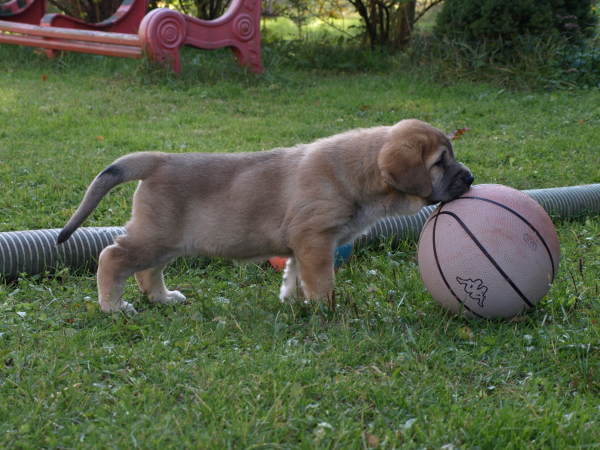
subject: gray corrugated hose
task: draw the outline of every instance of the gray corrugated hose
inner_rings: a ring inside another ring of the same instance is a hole
[[[0,277],[7,281],[13,281],[23,274],[30,276],[47,272],[51,273],[61,267],[69,267],[73,269],[82,269],[95,270],[97,266],[96,261],[102,249],[113,243],[116,236],[124,234],[125,230],[121,227],[90,227],[78,229],[67,242],[56,247],[56,241],[60,229],[48,229],[24,231],[6,232],[0,233]]]
[[[553,218],[562,219],[573,217],[588,212],[595,214],[600,214],[600,184],[555,188],[528,190],[523,191],[540,203]],[[381,221],[374,226],[360,238],[357,242],[366,243],[377,242],[380,238],[387,239],[392,238],[392,246],[396,246],[399,240],[418,237],[425,223],[437,205],[432,205],[421,209],[418,214],[409,216],[397,216],[388,218]]]
[[[60,229],[7,232],[0,233],[0,277],[7,281],[15,280],[22,274],[30,276],[53,271],[61,267],[95,270],[98,256],[103,248],[113,243],[115,237],[124,233],[124,228],[120,227],[79,228],[68,241],[57,247],[55,243]],[[559,219],[572,217],[587,212],[600,215],[600,184],[532,190],[523,191],[541,204],[548,213]],[[380,238],[391,239],[394,246],[402,239],[417,238],[425,222],[436,206],[434,205],[422,209],[418,214],[410,216],[399,216],[386,219],[373,226],[369,231],[359,238],[358,242],[366,243],[377,242]]]

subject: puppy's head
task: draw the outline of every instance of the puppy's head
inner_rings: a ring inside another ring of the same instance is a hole
[[[431,204],[450,201],[458,197],[467,191],[474,180],[470,171],[462,164],[455,159],[452,145],[448,137],[440,130],[424,122],[414,119],[402,121],[390,128],[387,138],[378,156],[378,166],[383,180],[392,187],[402,192],[420,197],[426,200]]]

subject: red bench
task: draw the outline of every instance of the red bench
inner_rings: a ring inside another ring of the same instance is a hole
[[[46,0],[12,0],[0,5],[0,20],[30,24],[39,24],[41,19],[46,14]]]
[[[40,24],[44,26],[50,26],[64,28],[101,31],[121,33],[137,34],[141,22],[146,14],[148,8],[149,0],[124,0],[116,12],[106,20],[96,23],[89,23],[79,19],[63,14],[46,14],[41,20]]]
[[[121,25],[115,23],[114,27],[121,26],[128,31],[115,32],[99,31],[94,27],[103,27],[110,19],[100,24],[85,24],[72,18],[66,19],[51,14],[47,22],[37,25],[0,20],[0,43],[8,43],[43,48],[49,50],[72,51],[124,57],[141,58],[145,55],[151,59],[171,66],[175,72],[180,72],[181,68],[179,50],[186,45],[202,49],[211,49],[231,47],[240,65],[245,66],[258,73],[262,72],[262,63],[260,43],[260,24],[261,0],[233,0],[227,11],[217,19],[208,21],[194,18],[166,8],[155,9],[142,18],[136,34],[132,34],[131,27],[133,22],[121,21]],[[132,0],[129,5],[122,5],[130,14],[134,4],[140,5],[148,0]],[[77,29],[73,27],[86,25],[87,29]],[[118,12],[111,18],[119,17]]]

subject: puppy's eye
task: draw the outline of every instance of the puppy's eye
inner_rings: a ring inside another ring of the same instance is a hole
[[[445,162],[446,158],[444,153],[440,158],[439,160],[434,163],[434,166],[439,167],[443,167],[445,166]]]

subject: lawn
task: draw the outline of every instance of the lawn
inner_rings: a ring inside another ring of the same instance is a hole
[[[101,314],[97,305],[94,274],[69,272],[21,278],[17,283],[0,284],[0,444],[8,448],[555,448],[600,446],[600,304],[600,216],[584,213],[568,220],[555,220],[562,252],[558,277],[540,307],[512,321],[476,321],[448,315],[430,298],[418,274],[415,241],[358,248],[336,276],[338,307],[335,312],[325,307],[301,308],[278,301],[280,275],[267,265],[200,259],[178,259],[167,271],[167,283],[182,290],[191,302],[174,307],[152,305],[142,298],[131,279],[125,294],[142,313],[131,317]],[[454,142],[458,159],[468,165],[479,183],[502,183],[522,190],[600,183],[600,92],[596,89],[514,92],[493,85],[437,82],[408,70],[402,58],[390,58],[382,65],[332,70],[290,70],[283,62],[287,47],[270,44],[264,49],[266,73],[261,77],[239,70],[230,51],[183,51],[183,76],[165,74],[139,61],[71,54],[51,63],[29,49],[0,45],[0,231],[60,228],[74,211],[91,179],[118,156],[139,150],[219,152],[257,151],[309,141],[353,128],[390,124],[409,117],[419,118],[449,132],[469,126],[469,131]],[[127,221],[135,182],[112,190],[85,226],[121,226]]]

